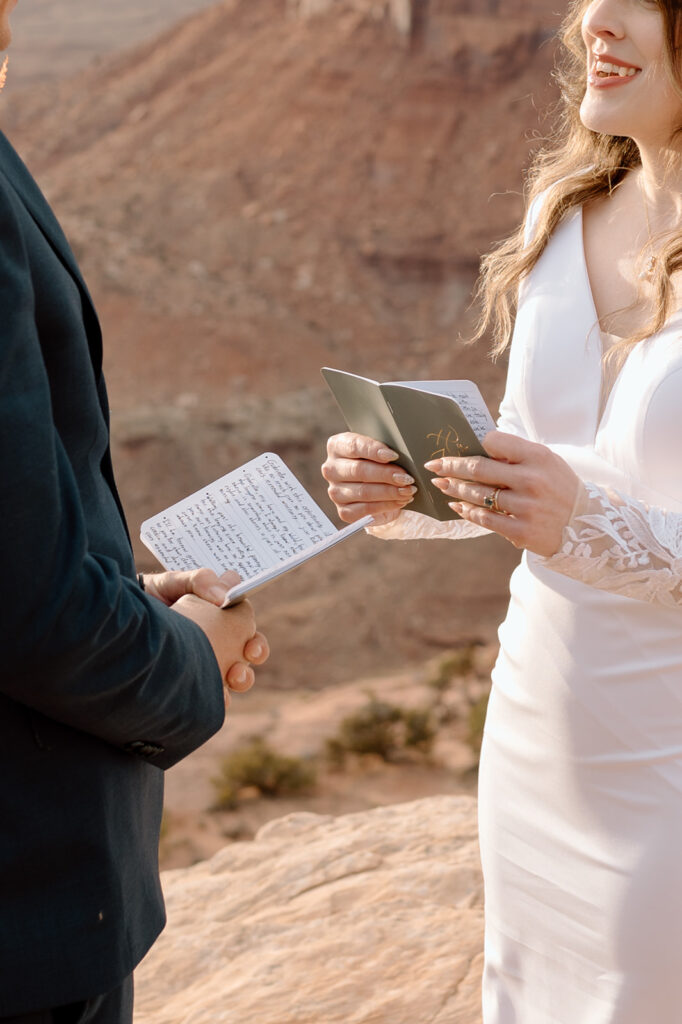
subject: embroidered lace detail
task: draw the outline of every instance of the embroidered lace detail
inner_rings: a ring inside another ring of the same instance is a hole
[[[581,488],[570,520],[564,530],[561,549],[554,555],[539,560],[547,567],[595,587],[640,600],[672,607],[682,605],[682,515],[644,504],[617,492],[588,483]]]
[[[422,514],[407,510],[403,510],[393,522],[382,526],[368,527],[367,532],[374,536],[387,540],[450,539],[454,540],[477,537],[491,533],[487,530],[463,519],[440,522]]]

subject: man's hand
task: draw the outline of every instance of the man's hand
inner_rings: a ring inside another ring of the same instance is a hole
[[[171,606],[184,595],[193,594],[213,604],[220,606],[230,588],[240,582],[240,576],[234,571],[227,571],[220,577],[212,570],[207,567],[189,571],[163,572],[143,575],[145,591],[165,604]]]
[[[228,591],[241,580],[237,572],[227,571],[219,577],[212,569],[204,568],[191,571],[145,574],[143,578],[146,592],[197,623],[208,636],[219,664],[227,688],[239,692],[246,692],[254,684],[255,678],[252,666],[259,666],[268,659],[270,651],[266,637],[255,629],[255,621],[250,604],[244,603],[222,611],[221,606]],[[226,688],[226,704],[229,704],[229,694]],[[233,615],[239,609],[243,609],[240,616]],[[190,603],[190,597],[202,599]],[[243,635],[243,642],[240,649],[238,642]]]

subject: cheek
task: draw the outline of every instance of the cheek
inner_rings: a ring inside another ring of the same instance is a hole
[[[648,116],[662,125],[670,126],[674,131],[682,125],[682,86],[673,84],[665,70],[661,68],[652,76],[648,89]]]

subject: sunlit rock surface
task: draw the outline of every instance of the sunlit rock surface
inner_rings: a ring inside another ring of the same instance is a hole
[[[436,797],[337,818],[297,813],[264,826],[253,841],[229,845],[209,861],[163,875],[169,918],[166,930],[136,974],[137,1024],[214,1024],[219,1021],[270,1024],[478,1024],[482,941],[482,884],[478,858],[475,800],[467,797]]]

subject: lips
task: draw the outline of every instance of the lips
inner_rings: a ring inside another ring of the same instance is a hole
[[[642,68],[607,53],[597,53],[593,51],[591,55],[592,60],[588,75],[588,85],[598,88],[611,87],[629,83],[641,72]]]

